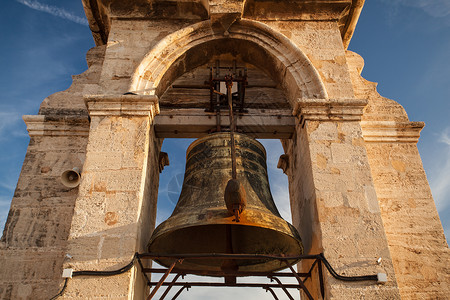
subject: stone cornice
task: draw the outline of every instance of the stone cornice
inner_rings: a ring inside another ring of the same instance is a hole
[[[60,116],[38,115],[25,115],[22,117],[27,126],[27,130],[30,136],[30,137],[35,136],[89,136],[89,121],[87,116]]]
[[[349,45],[354,32],[358,21],[362,10],[364,5],[365,0],[352,0],[352,4],[351,6],[347,17],[343,17],[344,20],[345,18],[345,22],[341,28],[341,34],[345,50],[346,49],[347,49]],[[343,21],[342,19],[341,22]]]
[[[154,95],[88,95],[83,98],[91,117],[96,116],[147,116],[152,117],[159,113],[158,97]]]
[[[234,14],[240,17],[255,19],[294,20],[304,19],[309,20],[337,19],[343,43],[346,49],[351,39],[361,12],[365,0],[317,0],[305,1],[301,0],[293,1],[287,6],[288,10],[284,10],[280,7],[276,10],[266,8],[281,2],[279,1],[251,1],[250,5],[245,4],[250,1],[202,0],[168,1],[165,5],[163,0],[157,7],[150,5],[148,0],[136,0],[132,1],[116,0],[82,0],[84,8],[95,42],[97,46],[107,44],[110,28],[110,18],[135,18],[148,19],[157,17],[164,12],[173,10],[174,5],[179,5],[184,9],[178,9],[178,14],[166,14],[166,18],[197,20],[214,19],[214,15]],[[257,10],[252,12],[252,8]]]
[[[298,99],[298,100],[294,107],[293,114],[299,117],[301,121],[307,120],[324,121],[360,121],[362,116],[364,107],[367,105],[368,101],[364,99]]]
[[[385,143],[389,143],[393,142],[398,143],[417,143],[420,136],[420,132],[424,126],[424,122],[406,122],[384,121],[362,121],[361,126],[364,139],[365,142]]]

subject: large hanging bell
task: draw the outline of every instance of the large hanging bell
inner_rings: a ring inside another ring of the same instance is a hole
[[[231,195],[245,198],[238,217],[227,208],[224,198],[225,191],[232,177],[231,141],[230,134],[222,132],[202,137],[191,144],[187,151],[186,169],[180,198],[171,216],[155,229],[148,245],[148,252],[162,254],[200,254],[219,253],[242,254],[259,254],[297,256],[304,252],[298,231],[281,217],[274,203],[269,186],[266,165],[266,153],[264,147],[254,139],[242,134],[234,134],[236,157],[237,186],[231,186]],[[255,271],[262,272],[278,270],[287,267],[276,260],[248,259],[246,260],[234,260],[232,268],[236,271]],[[186,259],[176,268],[203,271],[223,271],[227,264],[222,259]],[[156,261],[165,266],[170,266],[174,259],[160,259]]]

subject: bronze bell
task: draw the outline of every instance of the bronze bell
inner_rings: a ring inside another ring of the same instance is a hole
[[[180,197],[172,215],[155,229],[148,245],[148,252],[162,254],[200,254],[213,253],[258,254],[295,256],[303,254],[303,247],[297,230],[281,217],[274,203],[269,186],[266,165],[266,153],[264,148],[258,141],[243,134],[234,133],[236,160],[236,178],[242,187],[238,185],[232,186],[230,194],[236,193],[245,198],[238,218],[228,210],[224,198],[225,190],[231,178],[232,169],[231,148],[231,138],[229,133],[221,132],[199,138],[188,147],[185,176]],[[286,267],[277,260],[249,259],[247,260],[236,260],[231,267],[234,271],[256,271],[260,272],[273,271]],[[227,267],[223,260],[199,259],[186,259],[176,268],[203,271],[220,271]],[[156,260],[162,265],[169,267],[174,259],[163,259]]]

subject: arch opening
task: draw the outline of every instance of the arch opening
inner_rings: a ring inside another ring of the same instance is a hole
[[[259,67],[270,74],[279,83],[286,92],[289,101],[293,107],[298,98],[327,98],[327,93],[317,71],[303,52],[287,38],[263,23],[247,20],[241,20],[234,23],[228,30],[226,35],[213,28],[210,21],[201,22],[185,28],[174,33],[161,40],[147,55],[136,70],[133,77],[129,90],[141,94],[154,94],[160,96],[165,92],[170,84],[184,72],[189,71],[205,63],[207,59],[214,55],[227,53],[241,55],[244,60]]]

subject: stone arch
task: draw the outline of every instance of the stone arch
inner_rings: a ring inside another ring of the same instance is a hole
[[[217,30],[210,20],[200,22],[172,33],[158,43],[145,57],[135,71],[128,91],[143,94],[155,94],[159,96],[165,91],[165,87],[176,78],[176,71],[171,79],[166,73],[180,57],[195,47],[204,44],[222,39],[231,39],[244,41],[266,52],[273,65],[277,65],[277,71],[292,107],[298,98],[328,98],[326,90],[317,71],[304,53],[286,37],[261,22],[242,19],[231,25],[224,35],[223,30]]]

